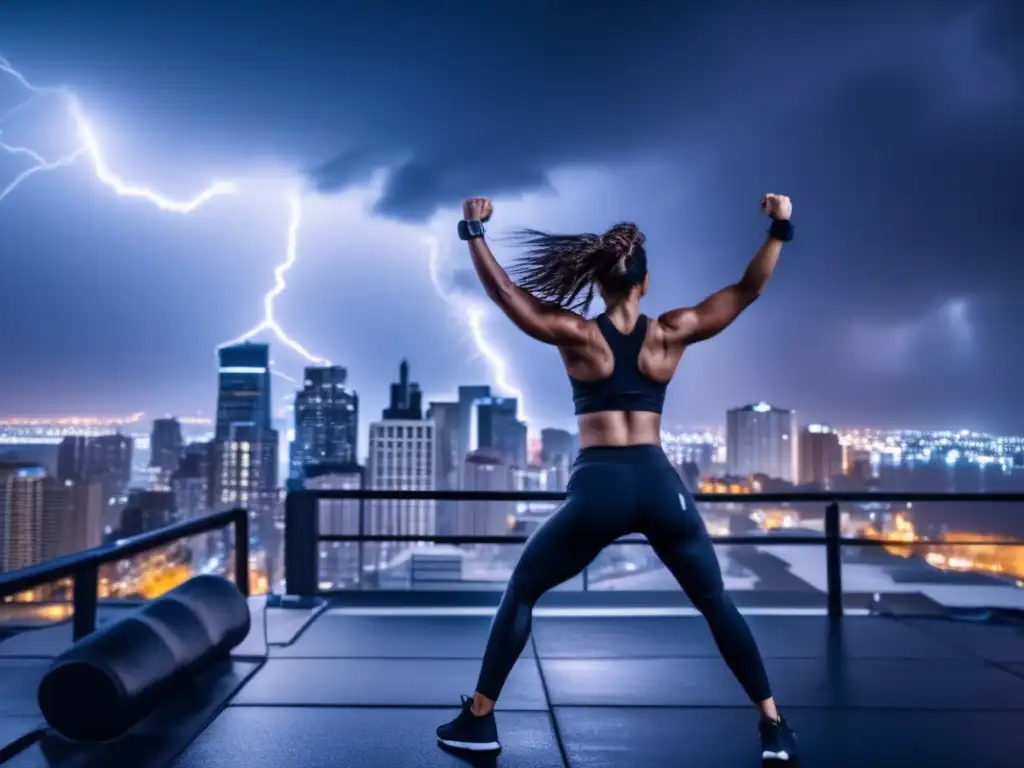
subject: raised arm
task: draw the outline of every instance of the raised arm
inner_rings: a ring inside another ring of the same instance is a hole
[[[768,238],[756,253],[739,281],[713,294],[695,306],[673,310],[661,316],[659,322],[665,330],[671,343],[686,345],[709,339],[720,333],[760,296],[775,268],[784,242],[789,239],[790,228],[788,224],[792,211],[792,206],[789,198],[781,195],[770,194],[761,199],[762,208],[774,221]]]
[[[467,240],[475,269],[488,296],[523,332],[540,341],[562,347],[570,347],[584,343],[587,338],[587,322],[575,313],[553,304],[543,302],[518,286],[498,263],[482,235]],[[463,206],[464,219],[468,222],[485,222],[490,218],[493,208],[491,201],[485,198],[473,198],[466,201]]]

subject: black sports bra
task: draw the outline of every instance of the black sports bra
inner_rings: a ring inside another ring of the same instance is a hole
[[[610,347],[613,357],[613,371],[608,378],[596,381],[581,381],[570,376],[576,415],[604,411],[640,411],[662,413],[667,383],[658,383],[648,378],[640,371],[638,359],[648,329],[648,317],[640,315],[632,332],[627,335],[623,334],[615,327],[605,313],[596,318],[597,325]]]

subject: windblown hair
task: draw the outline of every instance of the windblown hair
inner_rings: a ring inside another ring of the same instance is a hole
[[[519,230],[514,237],[526,250],[510,267],[509,273],[520,287],[538,298],[585,315],[593,299],[595,286],[599,287],[607,298],[624,296],[635,286],[642,282],[647,273],[647,263],[643,235],[634,223],[619,223],[603,234],[556,235],[531,229]]]

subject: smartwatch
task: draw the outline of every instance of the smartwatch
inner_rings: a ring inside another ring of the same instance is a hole
[[[478,220],[467,221],[463,220],[458,223],[458,235],[462,241],[467,241],[482,238],[485,232],[482,221]]]

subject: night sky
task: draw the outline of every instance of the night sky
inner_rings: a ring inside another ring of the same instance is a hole
[[[467,303],[480,302],[465,249],[454,237],[460,200],[473,194],[495,197],[494,233],[519,225],[563,231],[601,231],[619,220],[635,220],[647,234],[652,276],[649,315],[694,302],[739,277],[767,228],[757,202],[765,191],[791,195],[797,232],[763,298],[723,336],[689,351],[668,396],[667,424],[720,425],[725,408],[762,399],[797,410],[801,420],[888,427],[950,427],[1024,433],[1021,181],[1024,177],[1024,45],[1024,2],[1003,2],[530,2],[198,3],[4,2],[0,7],[0,53],[37,85],[66,85],[79,95],[112,171],[125,181],[187,199],[217,179],[237,180],[240,194],[216,199],[190,215],[162,212],[144,200],[122,198],[97,180],[86,157],[67,169],[34,175],[0,203],[0,415],[210,413],[215,402],[216,346],[255,325],[287,244],[290,193],[305,190],[297,261],[274,308],[282,328],[317,354],[348,367],[367,421],[378,417],[403,355],[429,398],[446,395],[461,383],[495,383],[490,366],[476,352],[464,319]],[[489,305],[482,326],[494,348],[507,357],[533,427],[572,424],[568,385],[554,350],[523,337]],[[40,98],[8,117],[0,140],[54,157],[75,148],[75,131],[58,98]],[[440,282],[454,304],[443,302],[431,283],[426,236],[441,237]],[[282,372],[299,376],[303,358],[265,335]],[[31,95],[9,77],[0,77],[0,111]],[[0,155],[0,190],[31,160]],[[275,378],[276,398],[291,386]],[[513,253],[498,242],[499,260]]]

